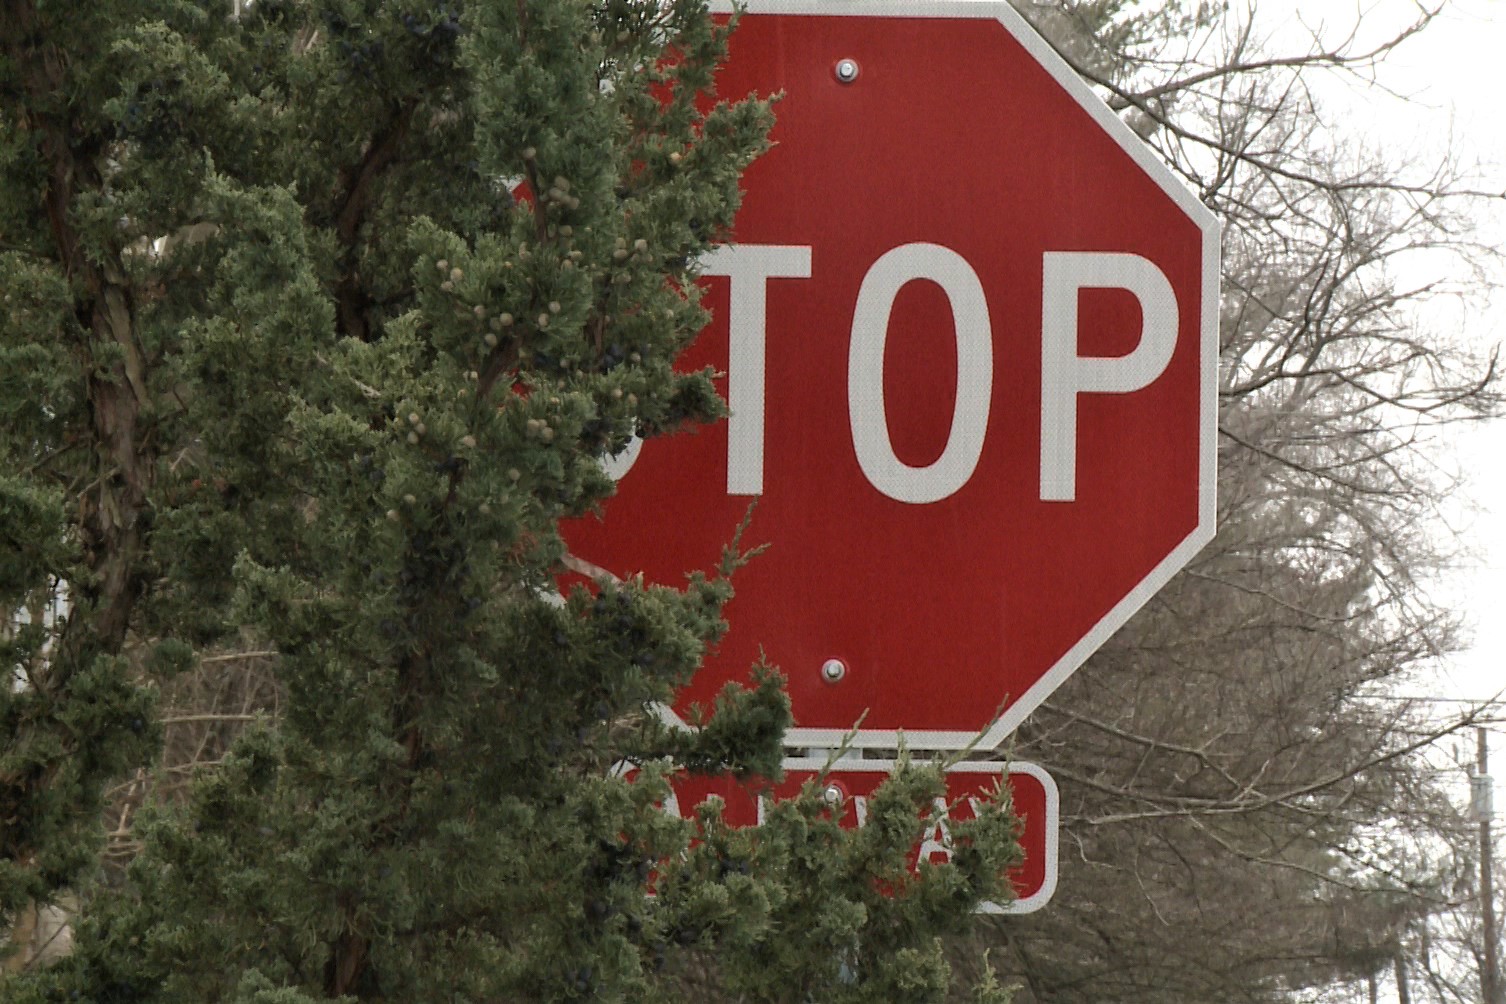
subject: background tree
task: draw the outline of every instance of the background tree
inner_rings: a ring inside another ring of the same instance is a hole
[[[1071,62],[1224,219],[1218,538],[1022,728],[1016,752],[1045,766],[1063,787],[1062,882],[1050,909],[1000,926],[1010,965],[1035,1001],[1286,1001],[1327,988],[1391,981],[1397,955],[1412,951],[1432,915],[1461,902],[1469,857],[1458,849],[1458,774],[1439,775],[1438,740],[1495,711],[1467,707],[1456,715],[1393,696],[1426,692],[1426,678],[1458,640],[1456,618],[1428,595],[1429,579],[1451,559],[1437,506],[1453,486],[1438,460],[1437,429],[1499,411],[1494,359],[1474,356],[1455,340],[1418,328],[1413,305],[1451,290],[1440,281],[1404,285],[1397,259],[1426,249],[1467,267],[1473,254],[1470,217],[1483,198],[1451,164],[1411,165],[1372,151],[1328,120],[1306,83],[1315,72],[1370,73],[1389,50],[1426,26],[1431,13],[1371,52],[1348,42],[1287,55],[1261,52],[1249,10],[1081,2],[1022,4]]]
[[[555,585],[576,563],[555,529],[612,493],[599,462],[635,434],[660,435],[722,414],[708,373],[675,373],[674,357],[705,323],[695,283],[697,257],[731,232],[740,170],[762,149],[771,119],[766,103],[709,100],[723,38],[699,2],[525,0],[512,4],[379,0],[257,0],[232,17],[223,0],[106,0],[86,7],[6,0],[0,3],[0,410],[0,600],[10,612],[4,653],[18,680],[0,694],[0,911],[17,917],[71,889],[82,898],[75,951],[59,965],[8,978],[6,1000],[449,1000],[672,999],[705,962],[722,991],[746,1000],[938,1000],[952,981],[936,935],[965,925],[976,901],[1008,895],[1002,872],[1016,851],[1006,805],[953,829],[957,865],[911,876],[906,861],[940,783],[935,770],[904,772],[872,806],[867,829],[844,836],[811,789],[756,831],[728,831],[713,804],[686,822],[659,810],[672,769],[776,775],[788,710],[775,672],[756,667],[692,733],[670,731],[655,717],[715,640],[740,553],[710,554],[679,590],[597,577],[561,601]],[[120,820],[140,798],[152,750],[186,724],[240,729],[202,734],[217,763],[185,785],[157,785],[129,829],[131,865],[111,883],[93,882],[106,782],[127,784]],[[155,698],[192,696],[221,664],[241,672],[243,702],[155,717]]]

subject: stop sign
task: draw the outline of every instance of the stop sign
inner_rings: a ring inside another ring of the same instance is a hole
[[[695,434],[650,441],[618,459],[619,491],[600,518],[567,528],[573,553],[617,573],[682,584],[686,570],[710,567],[756,499],[746,543],[769,546],[735,577],[728,633],[678,705],[709,704],[726,680],[743,678],[761,653],[787,673],[796,722],[791,745],[830,745],[861,720],[857,745],[944,748],[997,743],[1119,627],[1213,535],[1218,229],[1210,214],[1005,3],[784,3],[756,6],[741,18],[717,86],[720,98],[780,94],[773,149],[749,169],[734,244],[706,258],[707,303],[715,318],[684,359],[685,368],[716,367],[732,418]]]

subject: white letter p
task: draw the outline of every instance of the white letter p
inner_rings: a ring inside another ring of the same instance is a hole
[[[1176,296],[1166,275],[1151,261],[1135,254],[1106,252],[1046,252],[1043,263],[1042,384],[1040,460],[1040,497],[1042,501],[1074,501],[1076,492],[1077,416],[1078,395],[1089,393],[1130,393],[1148,386],[1167,369],[1175,349],[1179,317]],[[1104,288],[1128,290],[1138,300],[1143,317],[1139,342],[1129,354],[1117,357],[1083,357],[1078,350],[1078,302],[1081,289]]]

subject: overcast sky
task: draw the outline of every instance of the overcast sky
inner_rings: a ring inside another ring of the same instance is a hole
[[[1375,85],[1332,73],[1320,84],[1320,97],[1343,113],[1334,118],[1347,129],[1361,130],[1389,159],[1413,158],[1424,164],[1452,149],[1462,165],[1478,168],[1478,188],[1506,191],[1506,116],[1501,109],[1500,66],[1506,47],[1506,3],[1501,0],[1452,0],[1432,25],[1397,49],[1377,71]],[[1462,564],[1440,583],[1440,594],[1463,610],[1473,622],[1474,646],[1451,660],[1443,686],[1454,696],[1485,697],[1506,686],[1506,467],[1506,423],[1496,422],[1452,433],[1450,446],[1470,485],[1454,501],[1449,517],[1462,536]],[[1362,0],[1358,2],[1257,0],[1257,23],[1264,23],[1274,51],[1304,45],[1313,30],[1335,40],[1357,29],[1362,43],[1392,37],[1418,15],[1416,0]],[[1461,330],[1475,345],[1500,344],[1506,331],[1506,295],[1475,302],[1442,301],[1419,321],[1439,333]],[[1499,209],[1481,215],[1487,237],[1498,247],[1506,248],[1506,213]],[[1506,741],[1496,742],[1500,764],[1506,765]],[[1506,269],[1494,268],[1495,280],[1506,285]],[[1419,268],[1446,267],[1435,261]]]

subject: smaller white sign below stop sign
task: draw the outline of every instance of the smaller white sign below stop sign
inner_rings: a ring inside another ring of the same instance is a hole
[[[976,910],[981,913],[1027,914],[1043,908],[1053,896],[1058,879],[1059,795],[1055,781],[1038,765],[1022,762],[1007,764],[963,760],[945,770],[946,798],[936,798],[933,812],[918,829],[910,867],[914,870],[922,860],[933,865],[950,863],[955,849],[951,830],[956,821],[973,817],[980,802],[997,798],[1001,788],[1007,791],[1011,809],[1019,822],[1018,838],[1023,858],[1009,873],[1016,897],[1004,903],[984,902]],[[676,774],[670,778],[672,796],[663,807],[669,815],[693,819],[697,808],[713,796],[722,800],[722,820],[734,827],[762,826],[772,803],[793,797],[805,784],[819,782],[833,819],[844,828],[860,828],[867,824],[868,802],[879,785],[898,767],[894,761],[800,757],[783,760],[784,777],[775,785],[738,781],[727,775]]]
[[[748,543],[770,545],[735,578],[727,634],[678,705],[705,704],[762,655],[786,672],[797,722],[790,743],[814,746],[835,742],[862,717],[856,745],[947,748],[1002,739],[1212,536],[1216,407],[1218,232],[1211,216],[1005,3],[757,3],[739,20],[717,88],[723,98],[782,92],[772,150],[749,169],[734,241],[701,262],[713,321],[680,364],[721,371],[732,417],[714,428],[652,442],[618,461],[619,491],[602,516],[566,529],[573,551],[611,571],[675,585],[689,569],[710,567],[756,496]]]

